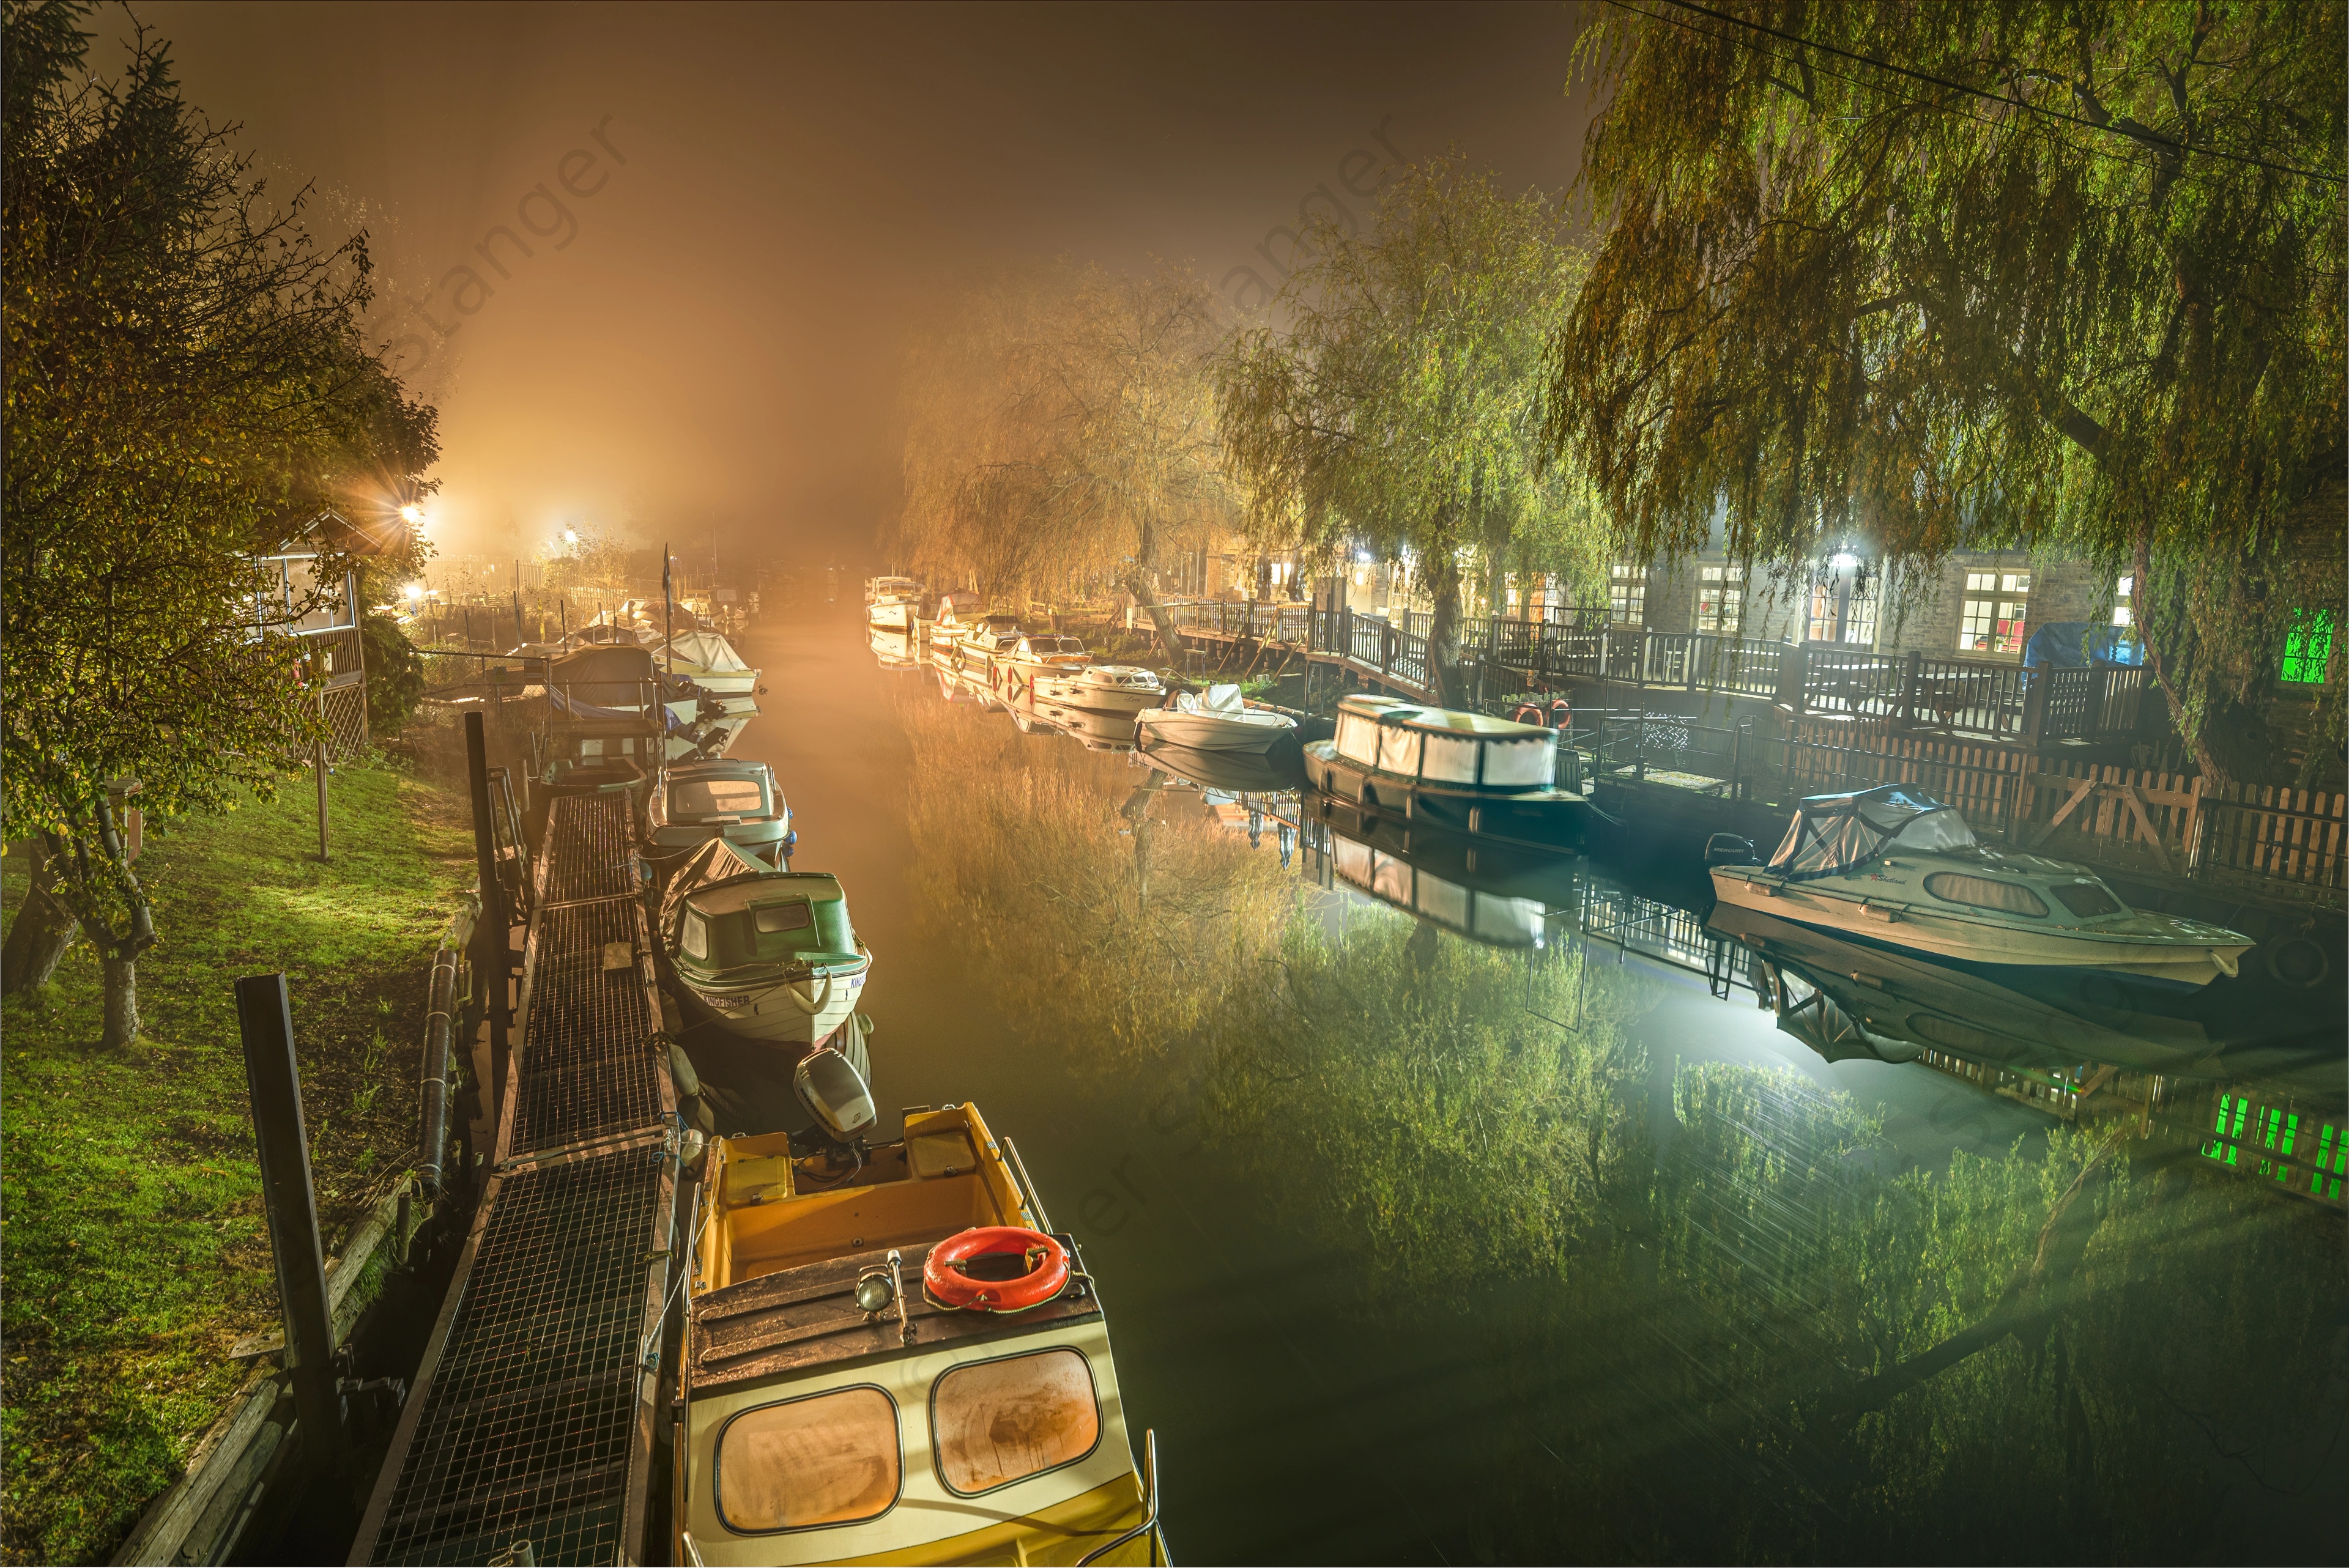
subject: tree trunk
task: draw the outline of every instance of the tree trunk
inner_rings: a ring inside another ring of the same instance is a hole
[[[2208,791],[2235,782],[2246,770],[2261,771],[2272,761],[2272,741],[2260,710],[2227,693],[2206,691],[2207,706],[2199,722],[2189,722],[2188,693],[2180,688],[2172,658],[2161,651],[2176,626],[2157,632],[2154,623],[2154,593],[2148,536],[2140,531],[2135,548],[2136,629],[2145,645],[2147,665],[2167,702],[2173,726],[2190,749]]]
[[[1456,558],[1448,548],[1429,551],[1430,567],[1427,580],[1434,603],[1425,648],[1427,683],[1435,706],[1449,707],[1462,706],[1456,670],[1460,611],[1460,574]]]
[[[1147,568],[1138,563],[1123,581],[1123,584],[1150,616],[1164,653],[1170,659],[1179,657],[1181,647],[1178,633],[1170,614],[1158,599]]]
[[[26,899],[7,929],[5,944],[0,944],[0,990],[10,995],[27,995],[48,984],[78,932],[78,924],[69,911],[52,895],[56,882],[53,860],[36,845],[31,851],[36,860]]]
[[[136,986],[136,958],[117,958],[109,956],[104,958],[104,1007],[101,1047],[110,1048],[127,1046],[138,1039],[140,1026]]]

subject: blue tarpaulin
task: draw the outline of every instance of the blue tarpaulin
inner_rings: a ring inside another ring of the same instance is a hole
[[[2044,624],[2029,636],[2023,658],[2023,667],[2075,668],[2096,665],[2139,665],[2143,661],[2143,647],[2127,627],[2100,626],[2080,621]]]

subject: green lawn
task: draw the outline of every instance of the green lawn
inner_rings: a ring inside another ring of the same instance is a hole
[[[274,1325],[277,1314],[232,988],[237,975],[287,972],[323,1226],[330,1249],[412,1161],[418,1066],[430,951],[472,875],[462,797],[382,766],[350,766],[331,780],[332,863],[316,860],[315,797],[306,779],[292,779],[278,799],[150,833],[138,869],[154,898],[161,942],[139,966],[145,1039],[125,1051],[100,1050],[99,964],[78,944],[39,1003],[7,1002],[0,1019],[0,1264],[5,1272],[5,1363],[0,1371],[0,1441],[5,1441],[5,1492],[0,1492],[0,1558],[9,1562],[103,1561],[178,1470],[245,1370],[224,1355],[239,1336]],[[11,861],[4,902],[14,914],[24,869]]]

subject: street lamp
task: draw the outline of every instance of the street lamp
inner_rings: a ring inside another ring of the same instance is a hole
[[[409,583],[405,589],[405,597],[412,603],[421,600],[425,591],[421,585],[417,583]]]
[[[398,515],[403,521],[411,524],[418,522],[422,516],[421,508],[412,502],[398,507]]]
[[[578,542],[578,536],[575,531],[566,529],[563,534],[564,542],[574,545]]]
[[[1857,557],[1847,551],[1838,552],[1831,558],[1829,563],[1832,568],[1840,572],[1849,572],[1859,564]]]

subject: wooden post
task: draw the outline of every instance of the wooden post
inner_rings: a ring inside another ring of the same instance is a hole
[[[316,685],[316,703],[322,731],[314,745],[314,769],[316,794],[316,816],[320,861],[326,862],[329,859],[329,834],[328,819],[326,727],[327,721],[325,682],[321,678]]]
[[[1916,708],[1921,679],[1921,650],[1910,649],[1905,656],[1902,681],[1896,717],[1897,722],[1904,727],[1916,723]]]
[[[2035,671],[2025,669],[2021,676],[2025,684],[2022,726],[2023,743],[2035,749],[2041,743],[2048,704],[2048,695],[2054,674],[2052,666]]]
[[[243,977],[235,983],[235,997],[285,1333],[284,1361],[291,1378],[307,1453],[337,1468],[347,1457],[341,1399],[335,1367],[332,1324],[285,978],[282,973]]]

